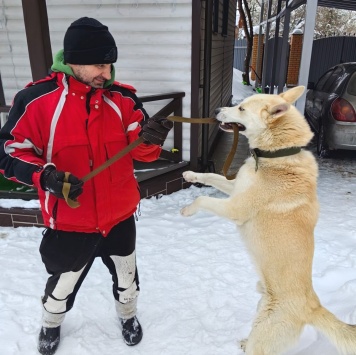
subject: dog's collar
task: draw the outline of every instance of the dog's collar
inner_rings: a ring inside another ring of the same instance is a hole
[[[256,163],[255,171],[259,170],[258,169],[258,159],[259,157],[266,158],[275,158],[293,155],[298,153],[300,152],[302,148],[300,147],[289,147],[291,148],[278,149],[280,150],[272,151],[267,151],[261,150],[257,148],[249,150]]]

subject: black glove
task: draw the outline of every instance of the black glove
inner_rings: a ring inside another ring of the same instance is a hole
[[[63,192],[62,194],[63,185],[65,174],[63,171],[57,171],[54,165],[48,165],[43,171],[40,177],[40,184],[42,189],[51,193],[58,198],[64,199]],[[76,200],[79,195],[84,191],[82,187],[84,182],[80,180],[74,175],[70,174],[67,181],[71,184],[70,189],[68,196],[71,200]]]
[[[173,122],[170,121],[163,117],[156,116],[151,118],[143,123],[142,129],[139,135],[143,137],[145,141],[145,143],[149,143],[157,145],[163,145],[164,142],[170,130],[173,126]]]

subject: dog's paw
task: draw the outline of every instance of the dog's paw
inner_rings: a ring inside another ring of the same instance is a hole
[[[180,210],[181,215],[185,217],[188,217],[193,215],[197,212],[196,211],[193,207],[193,205],[188,205],[184,207]]]
[[[183,177],[187,182],[191,182],[194,183],[198,182],[198,178],[197,173],[196,173],[192,171],[186,171],[184,172],[183,173]]]
[[[243,339],[239,342],[240,344],[241,349],[245,352],[246,352],[246,348],[248,339],[246,338],[247,339]]]

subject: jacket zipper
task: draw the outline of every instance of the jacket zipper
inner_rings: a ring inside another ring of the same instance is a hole
[[[93,151],[90,143],[90,139],[88,133],[88,128],[90,112],[90,100],[92,95],[95,90],[93,87],[87,95],[86,100],[86,108],[88,116],[85,123],[86,124],[86,128],[89,146],[88,148],[89,152],[89,163],[90,171],[94,170],[93,169]],[[96,230],[97,229],[99,232],[100,230],[98,226],[98,221],[96,221],[97,226]],[[93,187],[95,190],[95,186],[93,183]],[[95,198],[95,192],[94,194],[94,200]],[[95,203],[96,206],[96,201],[94,201]]]
[[[93,154],[88,133],[88,129],[90,110],[90,101],[92,94],[92,93],[96,90],[92,88],[90,92],[87,94],[86,99],[86,108],[88,116],[85,123],[86,125],[86,129],[88,138],[89,146],[89,163],[90,171],[94,170],[93,169]]]

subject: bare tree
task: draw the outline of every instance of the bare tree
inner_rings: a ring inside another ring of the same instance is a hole
[[[242,75],[243,82],[247,85],[251,85],[249,77],[250,63],[252,54],[253,38],[253,26],[252,22],[251,13],[247,0],[237,0],[239,15],[241,21],[242,27],[244,31],[247,43],[247,50],[246,55],[244,61],[244,71]]]
[[[356,27],[355,23],[356,13],[353,11],[337,10],[337,9],[322,7],[318,7],[318,8],[315,26],[315,36],[320,37],[339,36],[353,34],[356,32]]]

